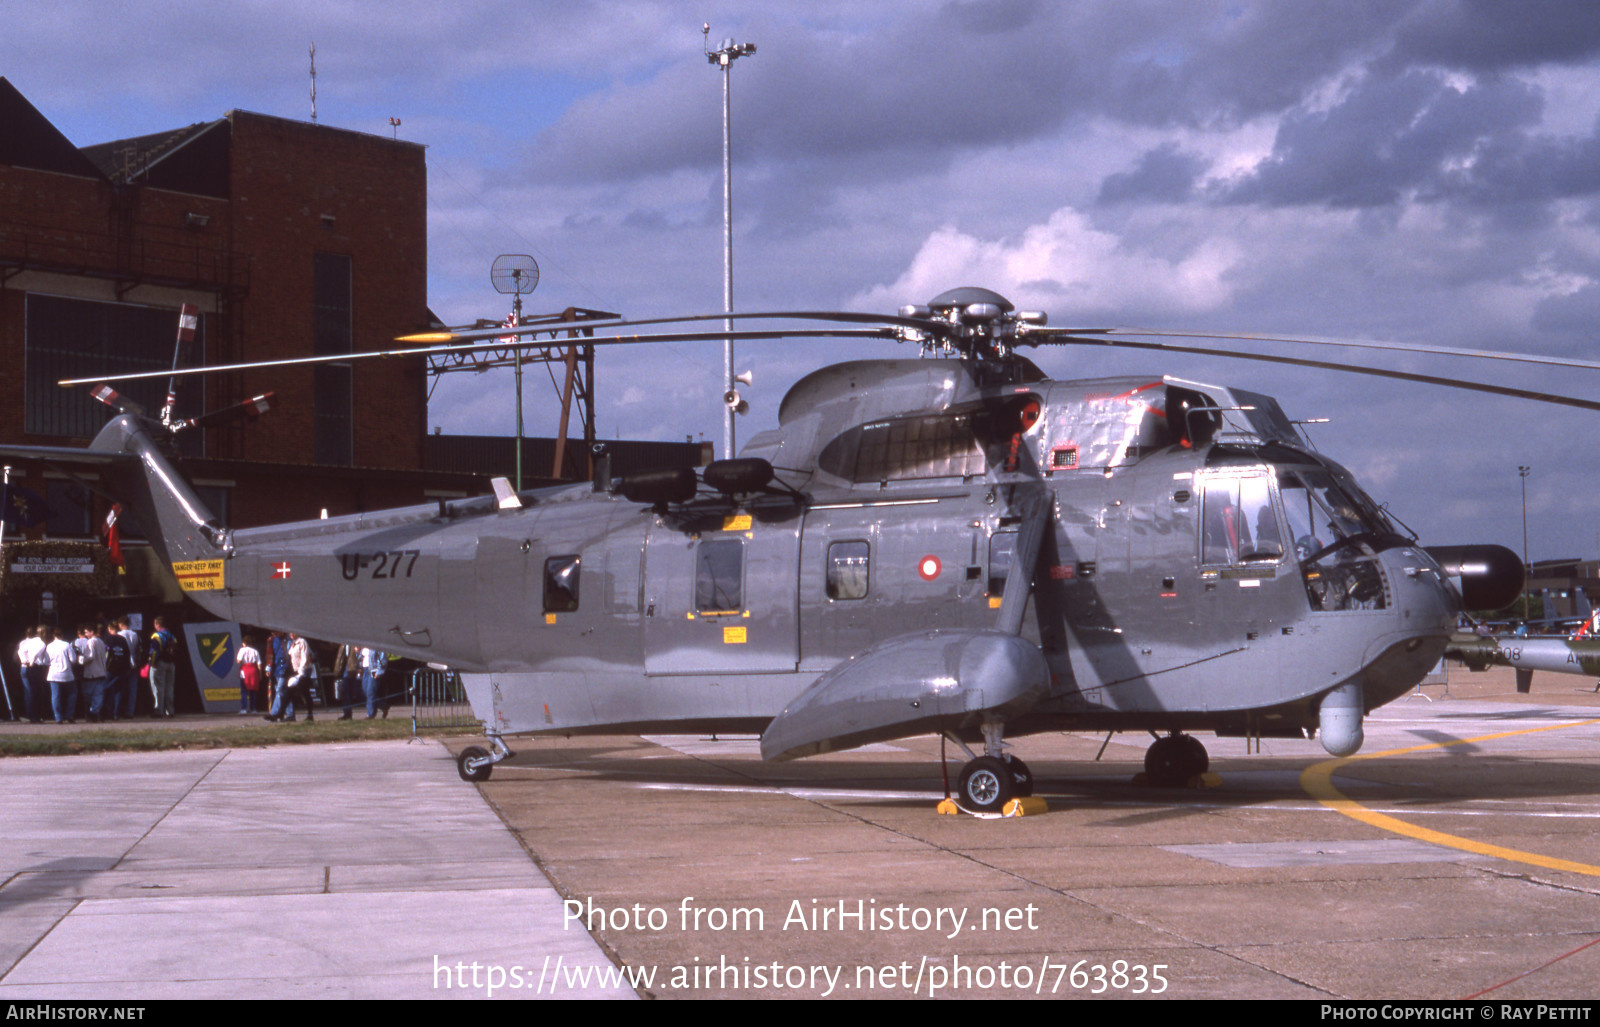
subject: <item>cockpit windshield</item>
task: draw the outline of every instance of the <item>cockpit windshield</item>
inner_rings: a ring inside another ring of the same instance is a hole
[[[1286,470],[1279,471],[1279,485],[1298,556],[1303,560],[1336,541],[1360,534],[1392,534],[1394,529],[1367,496],[1350,481],[1340,481],[1327,471],[1319,469]]]
[[[1383,568],[1375,556],[1395,532],[1389,521],[1347,475],[1330,469],[1313,468],[1279,469],[1278,482],[1290,533],[1313,611],[1324,612],[1386,609],[1389,604],[1388,588]]]

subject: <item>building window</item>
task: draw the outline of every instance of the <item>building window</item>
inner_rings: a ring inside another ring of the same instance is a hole
[[[88,488],[76,482],[63,480],[46,480],[46,503],[48,510],[45,526],[45,536],[53,538],[80,538],[91,537],[96,533],[92,520],[92,498]]]
[[[351,366],[347,362],[315,366],[313,373],[314,462],[347,467],[353,463],[353,383]],[[351,258],[346,255],[315,253],[313,272],[313,355],[330,356],[351,353],[353,340],[352,317],[352,277]]]
[[[171,369],[178,328],[178,310],[29,293],[25,305],[25,369],[24,430],[32,435],[92,438],[115,412],[93,399],[89,387],[61,388],[58,380]],[[164,403],[167,378],[116,383],[116,390],[156,416]],[[176,410],[178,417],[192,417],[205,411],[205,385],[198,377],[191,377],[180,390]],[[181,355],[188,366],[204,364],[206,318],[202,316],[191,351]],[[178,435],[179,450],[187,456],[203,456],[200,430]]]

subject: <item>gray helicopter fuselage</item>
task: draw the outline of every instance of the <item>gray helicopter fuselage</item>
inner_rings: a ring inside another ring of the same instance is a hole
[[[870,361],[824,369],[790,390],[777,429],[755,437],[744,452],[771,462],[781,489],[650,503],[598,484],[524,492],[510,509],[483,498],[228,533],[220,576],[190,597],[228,619],[361,644],[462,670],[477,713],[498,733],[664,729],[761,730],[811,687],[886,640],[1003,635],[1003,599],[1018,538],[1036,508],[1046,519],[1030,588],[1021,590],[1020,637],[1043,654],[1048,688],[1006,719],[1008,734],[1051,729],[1196,730],[1272,734],[1315,728],[1323,696],[1351,685],[1364,710],[1397,698],[1428,673],[1447,643],[1461,601],[1429,554],[1400,538],[1343,469],[1310,451],[1270,398],[1172,379],[972,383],[949,361]],[[1028,422],[996,428],[1010,413],[1031,402]],[[1193,407],[1187,423],[1168,414],[1179,401]],[[1189,438],[1184,428],[1198,417],[1210,426]]]

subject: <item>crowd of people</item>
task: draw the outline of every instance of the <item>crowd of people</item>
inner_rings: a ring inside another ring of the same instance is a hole
[[[16,653],[22,676],[20,706],[13,702],[12,716],[32,722],[68,724],[134,719],[141,685],[150,698],[148,715],[153,719],[174,717],[174,685],[180,650],[178,638],[162,616],[156,616],[143,636],[125,620],[79,624],[75,637],[66,629],[47,624],[29,628]],[[314,720],[319,678],[317,645],[295,632],[267,632],[265,645],[257,649],[257,634],[246,632],[239,652],[240,716],[261,713],[270,722],[293,722],[302,711],[307,722]],[[341,644],[331,667],[332,693],[320,693],[324,707],[342,706],[341,719],[353,719],[355,709],[364,705],[367,718],[386,717],[393,700],[405,688],[385,651]]]
[[[295,722],[298,710],[304,710],[306,722],[314,721],[316,690],[320,678],[317,649],[310,640],[295,632],[268,632],[266,649],[256,649],[256,635],[245,634],[240,655],[241,687],[240,715],[255,714],[265,707],[264,719],[270,722]],[[368,647],[340,645],[331,668],[332,693],[324,696],[324,706],[341,705],[341,720],[352,719],[356,708],[364,704],[367,718],[386,717],[399,686],[390,670],[390,658],[385,652]]]

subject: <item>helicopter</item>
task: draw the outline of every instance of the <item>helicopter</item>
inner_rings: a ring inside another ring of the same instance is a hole
[[[1503,607],[1522,585],[1522,562],[1500,545],[1425,547],[1398,527],[1343,466],[1313,450],[1273,398],[1239,388],[1161,375],[1052,381],[1018,348],[1052,344],[1115,345],[1231,356],[1248,355],[1149,338],[1180,333],[1054,327],[991,290],[962,286],[888,316],[852,312],[729,313],[596,324],[595,344],[724,339],[728,330],[629,332],[639,326],[731,319],[813,320],[826,328],[734,330],[734,340],[831,336],[917,343],[923,359],[858,359],[809,373],[783,397],[776,427],[753,436],[738,455],[705,466],[612,476],[602,453],[592,482],[517,492],[499,478],[492,496],[249,529],[223,528],[183,475],[163,423],[131,407],[100,379],[98,396],[118,410],[87,449],[0,447],[8,459],[95,466],[110,492],[134,513],[193,601],[221,618],[366,645],[458,671],[491,748],[468,747],[457,760],[462,778],[482,782],[510,754],[506,736],[664,730],[760,733],[763,759],[786,760],[934,732],[965,752],[956,795],[962,808],[989,813],[1033,792],[1033,776],[1005,739],[1042,731],[1150,731],[1144,769],[1152,783],[1176,786],[1209,769],[1209,754],[1195,735],[1317,737],[1334,756],[1360,749],[1364,714],[1407,693],[1441,659],[1461,610]],[[380,358],[493,345],[518,328],[412,336]],[[1587,401],[1371,368],[1370,373],[1599,408]],[[1252,353],[1250,358],[1351,371],[1349,365]]]
[[[1445,658],[1462,664],[1473,671],[1484,671],[1493,666],[1514,667],[1516,691],[1522,694],[1531,693],[1532,676],[1535,670],[1600,678],[1600,612],[1592,608],[1585,593],[1579,588],[1575,595],[1578,616],[1573,618],[1549,618],[1524,623],[1541,629],[1545,633],[1529,634],[1525,628],[1516,633],[1497,633],[1458,638],[1446,649]],[[1546,588],[1541,594],[1546,611],[1551,608],[1552,591]],[[1591,691],[1600,692],[1600,680]]]

